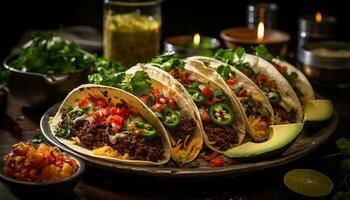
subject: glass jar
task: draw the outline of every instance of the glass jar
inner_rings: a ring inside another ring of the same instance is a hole
[[[141,62],[148,62],[152,58],[159,54],[160,42],[161,20],[161,13],[160,0],[105,0],[104,7],[104,29],[103,33],[104,53],[104,57],[108,59],[113,59],[120,62],[126,66],[129,67]]]

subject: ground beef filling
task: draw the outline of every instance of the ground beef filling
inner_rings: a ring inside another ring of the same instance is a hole
[[[277,124],[288,123],[293,123],[295,120],[295,112],[291,111],[292,112],[287,112],[285,109],[280,106],[274,106],[273,108]]]
[[[236,144],[238,141],[237,133],[232,127],[228,126],[223,126],[223,127],[207,123],[205,123],[204,122],[203,127],[205,131],[208,136],[209,141],[214,142],[216,143],[213,145],[219,148],[219,150],[224,151],[230,148],[232,144]]]
[[[106,145],[110,146],[121,154],[125,154],[128,153],[130,158],[138,160],[142,160],[153,161],[155,162],[163,159],[164,151],[162,143],[160,137],[149,139],[128,135],[124,137],[119,138],[114,145],[110,143],[108,136],[105,132],[105,128],[97,126],[94,124],[86,120],[82,121],[79,121],[73,125],[70,131],[70,137],[78,137],[82,144],[89,149],[92,149],[102,147]],[[62,115],[62,120],[59,126],[64,127],[67,123],[67,115],[65,111]]]
[[[190,136],[195,128],[196,124],[196,122],[191,118],[183,118],[181,121],[180,125],[178,128],[174,129],[168,129],[171,133],[172,136],[175,141],[177,141],[180,139],[183,141],[185,141],[186,137]]]
[[[118,139],[116,144],[111,146],[114,150],[115,148],[119,153],[123,154],[128,153],[131,158],[139,160],[157,161],[162,159],[163,158],[164,150],[162,147],[162,145],[160,137],[157,137],[151,140],[143,138],[131,136],[127,136]]]

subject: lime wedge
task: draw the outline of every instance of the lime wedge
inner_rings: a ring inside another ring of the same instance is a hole
[[[299,194],[310,197],[322,197],[327,195],[331,192],[333,187],[333,183],[331,179],[327,176],[315,170],[309,169],[295,169],[286,173],[284,177],[284,184],[291,190]]]

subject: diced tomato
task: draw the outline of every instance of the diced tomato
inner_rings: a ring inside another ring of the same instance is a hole
[[[237,80],[233,77],[229,79],[225,82],[230,86],[231,86],[235,85],[237,82]]]
[[[191,77],[191,73],[185,73],[184,76],[184,78],[186,81],[190,79]]]
[[[207,102],[211,105],[219,102],[222,100],[219,98],[215,97],[209,102]]]
[[[212,89],[206,86],[206,88],[205,86],[202,90],[203,94],[206,98],[209,98],[212,94]]]
[[[108,104],[103,100],[97,100],[96,102],[97,106],[104,108],[108,106]]]
[[[180,74],[178,69],[174,69],[172,70],[171,70],[170,74],[174,77],[180,76],[178,75]]]
[[[213,167],[222,167],[224,164],[224,160],[223,156],[217,156],[217,157],[211,160],[210,163]]]
[[[105,120],[106,125],[110,125],[112,123],[112,119],[113,117],[111,114],[106,120],[106,122]]]
[[[157,103],[153,105],[152,108],[154,110],[157,112],[160,112],[164,109],[165,105],[166,104],[161,104]]]
[[[107,109],[103,108],[99,109],[101,110],[96,111],[97,115],[101,117],[107,116],[109,113]]]
[[[125,107],[120,107],[122,108],[117,108],[117,114],[124,117],[125,118],[127,118],[130,113],[130,111]]]
[[[24,180],[30,180],[29,171],[30,173],[30,168],[23,168],[21,172],[21,176],[22,176]]]
[[[88,106],[89,102],[87,98],[82,99],[79,103],[79,107],[84,107]]]
[[[119,126],[123,125],[124,120],[121,116],[117,115],[115,115],[112,119],[112,123],[115,123],[117,125],[121,125]]]
[[[12,168],[5,166],[3,167],[3,171],[6,176],[10,176],[11,177],[13,175],[14,171]]]
[[[199,111],[201,118],[202,121],[207,122],[211,122],[211,120],[208,112],[204,109],[200,108]]]
[[[72,166],[75,164],[75,161],[69,158],[64,156],[61,156],[57,158],[55,164],[58,166],[60,166],[64,164],[65,163],[66,163]]]
[[[110,110],[110,114],[113,115],[117,114],[117,108],[116,107],[112,107]]]
[[[247,95],[247,91],[245,90],[241,90],[238,92],[238,96],[241,97],[245,97]]]
[[[98,125],[99,124],[104,121],[104,117],[102,116],[98,116],[98,114],[95,118],[94,123]]]
[[[140,97],[139,97],[142,102],[147,103],[147,102],[149,98],[148,96],[142,96]]]
[[[117,131],[121,129],[122,126],[120,125],[118,125],[112,122],[111,125],[112,125],[112,129],[113,131]]]
[[[175,107],[177,103],[175,99],[170,97],[168,99],[167,106],[172,109],[173,108]]]
[[[163,104],[167,104],[168,100],[166,97],[160,97],[159,99],[159,103]]]
[[[158,89],[153,89],[152,91],[152,95],[156,97],[161,95],[161,91]]]
[[[261,85],[262,85],[267,81],[267,77],[265,75],[261,75],[257,77],[256,80],[256,84],[260,86]]]

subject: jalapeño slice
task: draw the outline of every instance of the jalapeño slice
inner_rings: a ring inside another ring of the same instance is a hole
[[[195,104],[198,105],[200,105],[204,103],[205,102],[205,98],[201,91],[199,89],[195,88],[190,88],[187,90]]]
[[[181,119],[180,118],[179,114],[173,110],[167,107],[165,107],[162,111],[163,118],[162,122],[165,127],[166,125],[166,128],[177,128],[180,124]]]
[[[217,103],[210,106],[208,111],[209,113],[209,115],[213,123],[220,126],[225,126],[232,125],[234,122],[234,113],[231,107],[225,103]]]

